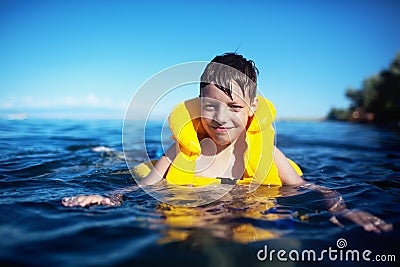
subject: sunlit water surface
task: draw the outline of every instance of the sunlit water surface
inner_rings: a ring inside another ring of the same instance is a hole
[[[368,125],[320,122],[277,122],[277,146],[289,157],[298,163],[302,169],[306,180],[334,189],[342,194],[348,207],[366,210],[393,224],[395,231],[379,234],[368,233],[350,222],[343,222],[345,226],[341,229],[328,221],[332,214],[325,211],[322,198],[318,193],[306,190],[294,196],[291,188],[261,188],[250,194],[242,187],[237,187],[219,201],[198,208],[180,208],[164,204],[153,198],[139,188],[125,195],[123,204],[118,207],[106,207],[96,206],[88,208],[63,207],[60,202],[63,197],[80,194],[105,194],[111,190],[130,186],[136,184],[127,169],[121,143],[122,121],[108,121],[29,120],[21,121],[2,121],[0,123],[0,261],[2,265],[21,266],[264,266],[272,262],[257,259],[257,252],[267,246],[269,250],[276,249],[297,250],[312,249],[319,252],[330,247],[338,249],[336,242],[340,238],[344,238],[349,249],[370,250],[375,254],[394,254],[400,260],[398,245],[400,238],[399,224],[400,220],[400,133],[393,130],[378,128]],[[159,134],[160,124],[152,123],[147,130],[147,147],[151,158],[156,158],[162,153]],[[334,261],[325,258],[324,265],[352,265],[366,262]],[[275,258],[274,265],[308,266],[309,262],[280,262]],[[144,132],[138,129],[136,139],[132,138],[132,148],[139,147]],[[140,163],[145,159],[132,157],[129,162]],[[171,141],[164,137],[165,144]],[[155,191],[164,189],[158,186]],[[385,265],[395,266],[393,262]]]

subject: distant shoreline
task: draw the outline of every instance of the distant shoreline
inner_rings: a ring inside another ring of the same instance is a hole
[[[274,121],[279,122],[288,122],[293,121],[298,122],[302,121],[307,122],[321,122],[326,120],[326,118],[324,117],[279,117]]]

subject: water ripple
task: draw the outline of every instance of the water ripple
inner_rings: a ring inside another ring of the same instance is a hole
[[[368,234],[368,241],[360,228],[348,222],[341,229],[328,222],[332,214],[325,210],[324,200],[319,193],[311,190],[300,192],[291,187],[283,187],[278,190],[262,187],[250,194],[238,187],[216,202],[196,208],[179,208],[161,203],[138,188],[124,195],[125,202],[119,207],[64,208],[60,203],[62,197],[90,193],[103,194],[108,191],[135,184],[126,166],[121,147],[121,122],[36,121],[2,122],[0,145],[2,156],[0,160],[0,210],[3,215],[0,219],[0,262],[32,266],[54,265],[73,266],[78,262],[83,266],[114,265],[140,266],[161,261],[178,264],[174,257],[191,262],[193,266],[208,265],[204,258],[211,257],[215,263],[220,255],[230,255],[233,259],[232,264],[250,265],[255,261],[255,253],[267,243],[271,248],[294,247],[317,247],[323,245],[333,246],[339,237],[350,237],[352,247],[379,251],[382,242],[389,248],[396,248],[399,239],[400,215],[399,205],[400,201],[400,138],[398,133],[363,125],[332,123],[317,123],[287,122],[277,123],[277,145],[289,157],[299,163],[307,180],[336,190],[342,194],[348,207],[365,209],[394,224],[395,231],[387,235]],[[147,145],[152,157],[158,157],[162,151],[160,138],[157,123],[146,132],[146,138],[150,141]],[[127,152],[130,161],[140,163],[143,159],[139,150],[142,133],[137,131],[137,142]],[[96,151],[94,147],[103,147],[108,149]],[[272,193],[267,190],[275,190],[273,197],[266,197]]]

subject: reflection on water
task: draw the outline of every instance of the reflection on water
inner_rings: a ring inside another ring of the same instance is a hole
[[[275,198],[280,195],[278,187],[272,188],[262,187],[252,193],[248,193],[248,189],[243,186],[237,186],[216,203],[200,207],[190,208],[180,207],[164,204],[160,204],[157,210],[161,213],[163,218],[162,222],[169,226],[168,230],[164,232],[165,236],[161,241],[161,243],[190,239],[193,234],[200,231],[216,238],[243,243],[253,242],[263,240],[279,237],[279,231],[257,227],[245,220],[262,220],[271,223],[276,220],[293,219],[293,213],[287,210],[280,210],[275,203]]]
[[[0,216],[0,262],[8,265],[39,266],[47,265],[76,266],[146,266],[162,264],[168,266],[190,265],[195,266],[265,266],[266,262],[258,262],[256,252],[267,244],[270,249],[291,248],[310,248],[321,249],[333,246],[338,238],[345,238],[351,248],[369,249],[375,253],[397,253],[400,221],[400,134],[391,130],[356,124],[284,122],[277,124],[277,144],[286,155],[298,163],[308,181],[337,190],[342,194],[348,207],[364,209],[394,224],[394,232],[377,235],[364,232],[361,228],[347,221],[342,229],[329,223],[331,214],[325,211],[322,198],[318,193],[308,190],[299,193],[291,187],[260,187],[250,194],[244,186],[237,186],[218,201],[197,208],[181,208],[161,203],[139,188],[125,195],[125,202],[119,207],[66,208],[60,205],[61,198],[72,195],[94,193],[103,194],[111,190],[131,186],[135,183],[126,167],[121,146],[121,122],[111,121],[46,121],[25,120],[21,121],[0,121],[0,147],[2,155],[0,159],[0,211],[4,216]],[[159,154],[160,143],[152,142],[149,146],[150,158],[156,158]],[[133,162],[141,163],[144,159],[139,157],[134,144],[128,158]],[[157,141],[158,125],[154,124],[149,138]],[[178,195],[186,201],[177,188],[170,196],[176,199]],[[161,186],[150,188],[155,194],[166,189]],[[143,136],[138,130],[138,141]]]
[[[250,193],[247,185],[237,185],[217,201],[210,204],[197,207],[183,207],[179,201],[196,201],[194,195],[187,195],[187,188],[179,187],[169,188],[164,184],[153,186],[151,194],[158,191],[168,191],[174,200],[179,196],[178,205],[170,205],[168,199],[163,203],[158,204],[155,210],[162,216],[155,222],[167,226],[166,230],[161,232],[165,235],[159,240],[160,244],[180,241],[191,240],[200,232],[208,237],[241,243],[257,242],[281,237],[295,230],[295,224],[308,223],[310,216],[317,216],[322,213],[320,223],[329,224],[329,213],[324,211],[324,200],[318,193],[311,190],[301,192],[293,186],[286,186],[282,187],[276,186],[262,186]],[[215,196],[214,191],[223,185],[210,186],[209,194]],[[307,208],[302,207],[302,198],[308,199]],[[290,208],[290,201],[296,204]],[[226,193],[227,190],[219,188]]]

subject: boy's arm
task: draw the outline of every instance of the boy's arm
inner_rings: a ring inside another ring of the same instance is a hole
[[[176,155],[176,145],[174,142],[169,148],[161,158],[157,161],[149,175],[144,178],[140,180],[140,185],[153,185],[158,183],[162,180],[170,166],[173,160],[175,159]]]
[[[339,220],[340,218],[344,218],[349,220],[363,227],[367,231],[371,231],[376,233],[380,233],[382,231],[390,231],[393,229],[393,225],[388,223],[376,216],[368,212],[362,210],[354,209],[347,209],[345,202],[341,194],[338,192],[325,187],[316,185],[311,183],[306,183],[306,184],[299,186],[298,189],[308,189],[315,190],[321,193],[322,197],[324,198],[326,207],[328,211],[332,213],[331,222],[343,228],[343,224]]]
[[[283,185],[300,185],[305,183],[305,182],[297,173],[293,168],[286,157],[279,149],[275,147],[275,151],[274,162],[278,169],[279,176],[281,180]]]
[[[348,210],[342,196],[337,191],[310,183],[306,183],[295,171],[292,167],[283,153],[279,149],[275,148],[275,156],[274,160],[283,185],[298,185],[297,189],[311,189],[320,192],[325,201],[326,209],[333,214],[331,222],[340,226],[344,226],[339,222],[338,218],[345,218],[363,227],[367,231],[372,231],[378,233],[382,231],[389,231],[393,229],[392,225],[365,211],[359,210]]]
[[[84,207],[90,205],[95,204],[100,205],[111,206],[120,205],[123,200],[123,194],[128,193],[134,191],[138,189],[138,185],[128,187],[111,191],[107,196],[95,195],[97,194],[89,195],[83,195],[68,197],[62,199],[62,204],[67,207],[78,206]],[[158,183],[162,180],[166,173],[171,163],[176,155],[176,147],[175,142],[158,161],[157,161],[149,175],[142,179],[140,182],[141,185],[153,185]]]
[[[309,189],[319,191],[322,195],[325,200],[327,210],[333,213],[341,212],[347,209],[344,201],[342,197],[338,192],[325,187],[315,185],[315,184],[305,182],[302,177],[300,177],[290,164],[286,157],[279,149],[275,147],[275,156],[274,160],[276,165],[278,169],[279,176],[281,180],[283,185],[297,185],[299,189]]]

